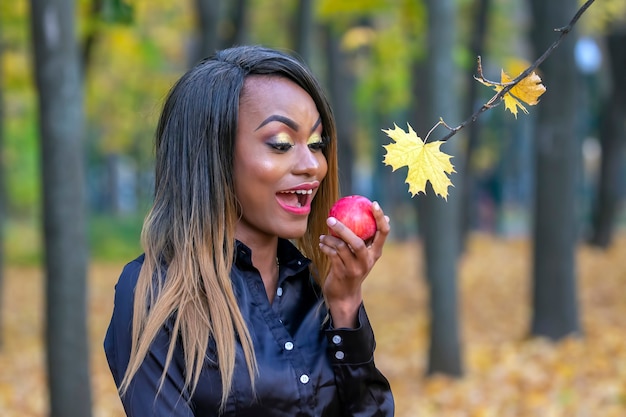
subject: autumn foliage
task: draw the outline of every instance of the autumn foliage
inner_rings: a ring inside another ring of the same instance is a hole
[[[395,394],[398,417],[444,417],[453,416],[476,417],[616,417],[626,415],[626,298],[623,290],[626,285],[626,236],[622,235],[608,252],[579,247],[578,256],[581,314],[585,332],[583,337],[572,337],[557,343],[527,337],[530,303],[530,248],[527,240],[507,240],[484,235],[474,235],[460,263],[459,283],[463,334],[465,374],[464,378],[425,377],[428,343],[428,302],[422,267],[420,242],[389,243],[382,258],[366,281],[365,294],[367,308],[377,336],[376,362],[390,380]],[[11,267],[7,272],[4,309],[6,345],[0,355],[0,414],[4,417],[46,417],[47,391],[45,386],[42,318],[43,306],[43,277],[40,269]],[[90,345],[92,353],[91,369],[95,417],[124,417],[102,350],[102,342],[112,307],[113,287],[122,265],[93,265],[90,274]]]
[[[517,119],[518,108],[521,110],[528,115],[528,111],[523,104],[534,105],[538,104],[539,98],[546,90],[540,77],[533,71],[530,75],[523,79],[504,95],[503,99],[506,110],[509,110]],[[503,87],[514,80],[502,69],[500,83],[491,82],[484,79],[477,79],[484,84],[493,87],[496,92],[502,91]]]
[[[419,193],[426,193],[426,184],[430,183],[436,195],[447,200],[448,188],[452,183],[448,175],[455,172],[454,167],[450,161],[452,157],[439,149],[445,140],[428,141],[428,137],[438,126],[443,125],[453,133],[458,132],[467,122],[456,127],[451,127],[441,118],[438,123],[431,129],[424,139],[419,137],[409,124],[406,132],[396,125],[391,129],[383,130],[394,142],[383,146],[386,151],[383,163],[392,167],[393,171],[405,166],[409,167],[405,183],[409,184],[409,191],[413,197]],[[495,89],[496,95],[483,107],[490,108],[499,103],[500,94],[505,105],[505,109],[509,111],[517,118],[518,108],[527,114],[529,110],[522,104],[533,105],[539,104],[539,98],[546,90],[541,79],[534,71],[527,76],[519,80],[513,79],[502,69],[500,82],[490,81],[484,78],[480,58],[478,64],[479,75],[476,80]],[[507,92],[504,88],[510,88]]]
[[[451,156],[440,151],[441,141],[435,141],[427,143],[418,136],[409,124],[406,132],[395,124],[394,129],[383,130],[394,142],[383,146],[387,151],[383,162],[392,167],[394,171],[404,166],[408,166],[408,174],[405,182],[409,185],[409,191],[413,197],[419,193],[426,193],[426,182],[430,182],[435,193],[447,200],[448,187],[452,185],[448,175],[455,171],[450,161]]]

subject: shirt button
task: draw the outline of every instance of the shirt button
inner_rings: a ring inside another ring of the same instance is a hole
[[[301,265],[301,261],[299,259],[297,262],[298,265]]]
[[[335,335],[332,337],[332,341],[335,345],[339,345],[342,341],[342,339],[340,335]]]
[[[343,360],[345,356],[344,352],[340,351],[337,351],[335,354],[336,359],[341,360]]]
[[[305,374],[302,374],[300,378],[300,382],[303,384],[307,384],[309,381],[309,376]]]
[[[284,348],[288,351],[291,351],[292,350],[294,346],[292,342],[287,342],[284,344]]]
[[[278,297],[281,297],[283,293],[283,291],[282,287],[280,287],[277,289],[277,293],[276,293]]]

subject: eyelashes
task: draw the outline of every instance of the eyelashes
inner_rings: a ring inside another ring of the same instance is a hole
[[[285,143],[269,143],[268,145],[273,149],[280,152],[285,152],[292,148],[294,146],[293,144]]]
[[[269,146],[278,151],[284,152],[292,148],[295,144],[294,140],[287,133],[281,132],[274,137],[272,141],[268,143]]]
[[[328,143],[328,139],[327,137],[323,137],[319,134],[318,133],[314,133],[309,137],[307,141],[307,145],[310,149],[314,151],[318,151],[322,150],[326,148]]]
[[[273,140],[267,144],[273,149],[280,152],[285,152],[294,147],[296,142],[286,133],[282,132],[275,136]],[[318,151],[322,150],[326,148],[328,144],[328,137],[323,137],[317,133],[313,133],[307,140],[307,146],[313,151]]]

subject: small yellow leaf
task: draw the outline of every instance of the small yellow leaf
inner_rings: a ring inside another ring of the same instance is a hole
[[[530,105],[536,105],[540,96],[546,91],[541,79],[534,71],[531,74],[523,79],[516,85],[509,90],[503,97],[506,109],[517,117],[518,107],[525,113],[528,114],[528,111],[522,102]],[[500,92],[504,87],[503,85],[509,83],[513,80],[503,69],[501,75],[501,85],[491,83],[485,80],[479,79],[480,83],[493,87],[496,92]]]
[[[439,149],[443,141],[426,142],[417,136],[409,124],[407,133],[394,124],[395,129],[383,130],[395,142],[384,146],[387,152],[383,162],[392,167],[394,171],[404,166],[408,166],[408,172],[406,182],[409,186],[409,192],[414,196],[420,192],[426,192],[426,182],[430,182],[436,194],[447,200],[448,188],[452,184],[447,174],[454,172],[454,167],[450,162],[451,156],[446,154]]]

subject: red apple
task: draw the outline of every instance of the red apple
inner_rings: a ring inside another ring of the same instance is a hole
[[[366,242],[375,235],[377,228],[376,221],[372,212],[372,203],[368,198],[358,195],[351,195],[339,199],[332,207],[329,213],[329,217],[334,217],[350,229],[358,236]],[[332,231],[331,232],[332,235],[336,236]]]

